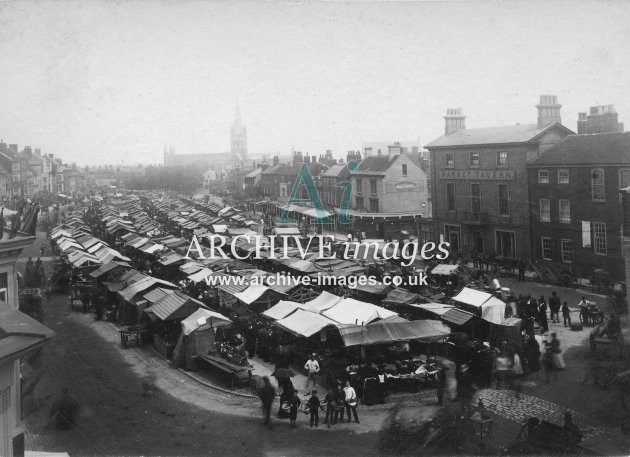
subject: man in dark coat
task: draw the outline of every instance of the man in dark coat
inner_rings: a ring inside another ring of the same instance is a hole
[[[70,397],[69,393],[67,388],[63,388],[61,397],[53,403],[50,413],[50,417],[54,418],[56,427],[61,430],[66,430],[72,428],[75,424],[75,415],[78,409],[78,403]]]
[[[268,425],[270,422],[270,414],[273,401],[275,397],[275,390],[272,385],[269,377],[265,376],[263,379],[264,384],[259,393],[259,397],[261,400],[263,411],[263,415],[265,419],[265,425]]]
[[[552,295],[549,300],[550,316],[553,323],[559,323],[559,312],[561,308],[561,300],[557,295],[557,291],[552,291]]]

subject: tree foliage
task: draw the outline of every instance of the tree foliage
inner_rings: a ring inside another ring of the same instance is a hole
[[[171,190],[180,193],[188,194],[192,193],[202,185],[203,179],[202,170],[194,166],[150,166],[146,168],[143,176],[131,176],[128,181],[127,187],[131,189],[150,190]]]

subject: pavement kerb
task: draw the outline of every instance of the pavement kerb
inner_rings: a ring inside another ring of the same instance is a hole
[[[212,384],[194,375],[190,372],[180,368],[175,368],[176,370],[199,383],[200,384],[212,389],[228,394],[251,399],[259,399],[259,397],[255,395],[251,394],[247,394],[236,392],[232,390],[223,388]],[[163,356],[152,346],[147,346],[150,350],[161,357]]]
[[[194,380],[200,384],[212,389],[228,394],[251,399],[259,399],[259,397],[255,395],[242,393],[227,389],[214,385],[210,383],[187,371],[180,368],[177,368],[178,371],[190,378]]]

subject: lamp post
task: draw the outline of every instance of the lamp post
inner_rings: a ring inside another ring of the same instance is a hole
[[[484,453],[486,445],[492,432],[493,424],[493,419],[484,407],[482,400],[480,400],[474,413],[469,417],[472,424],[475,435],[477,437],[480,455]]]

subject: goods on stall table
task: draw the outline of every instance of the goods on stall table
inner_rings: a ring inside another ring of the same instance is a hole
[[[149,331],[138,326],[131,326],[119,331],[121,338],[121,344],[123,348],[127,348],[128,344],[132,342],[139,346],[145,345],[146,341],[146,336]]]

